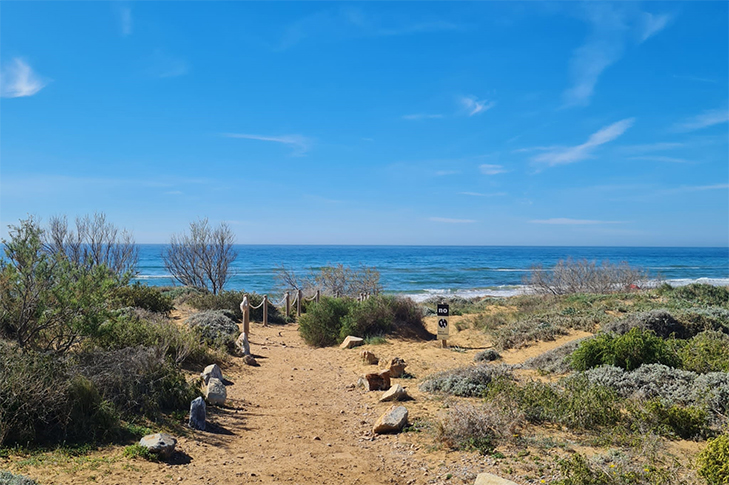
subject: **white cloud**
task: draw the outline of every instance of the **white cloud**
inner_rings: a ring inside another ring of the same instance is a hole
[[[406,115],[402,116],[403,119],[408,120],[414,120],[416,121],[428,119],[436,119],[443,118],[443,114],[433,114],[417,113],[419,114],[414,114]]]
[[[729,184],[724,183],[720,184],[716,184],[697,186],[683,186],[658,192],[665,194],[670,194],[686,192],[699,192],[711,190],[722,190],[729,189]]]
[[[528,223],[540,224],[559,225],[589,225],[612,224],[622,224],[626,222],[622,221],[615,221],[593,220],[578,219],[562,218],[550,218],[552,219],[536,220],[532,220]]]
[[[639,44],[665,28],[668,24],[671,17],[667,15],[655,15],[643,12],[636,12],[622,5],[592,2],[583,4],[586,20],[591,24],[592,30],[585,43],[574,51],[570,63],[571,86],[563,93],[565,107],[588,105],[601,75],[606,69],[622,57],[631,32],[638,37]]]
[[[508,172],[506,171],[502,165],[492,164],[483,164],[478,167],[482,173],[486,175],[494,175]]]
[[[226,133],[222,135],[229,138],[247,139],[279,143],[287,145],[294,149],[292,155],[303,156],[310,148],[312,143],[311,139],[298,134],[275,136],[268,136],[252,134],[246,134]]]
[[[672,157],[662,156],[637,156],[635,157],[630,157],[629,160],[650,161],[662,162],[671,163],[689,163],[692,161],[684,159]]]
[[[14,58],[12,62],[4,67],[0,76],[0,94],[4,97],[12,98],[33,96],[41,90],[46,84],[32,69],[22,58]]]
[[[729,109],[724,108],[722,109],[707,110],[700,114],[690,118],[681,123],[675,124],[673,127],[673,131],[678,132],[685,132],[694,131],[718,124],[729,122]]]
[[[667,14],[655,15],[645,12],[643,14],[642,30],[640,42],[643,42],[666,27],[671,19],[671,16]]]
[[[621,147],[621,151],[632,153],[644,153],[656,151],[661,151],[684,147],[685,145],[684,143],[672,142],[659,142],[655,143],[635,145],[630,145]]]
[[[586,159],[591,157],[592,151],[597,147],[616,139],[634,124],[634,118],[629,118],[617,122],[603,128],[592,134],[585,143],[576,146],[558,149],[536,156],[532,160],[540,163],[544,163],[550,166],[573,163]]]
[[[496,102],[485,100],[480,100],[473,96],[464,96],[459,99],[460,104],[462,105],[468,116],[473,116],[480,113],[487,111],[495,106]]]
[[[457,224],[474,223],[477,221],[470,219],[456,219],[450,218],[434,217],[430,217],[429,219],[434,222],[448,223],[453,224]]]
[[[478,197],[489,197],[504,196],[508,194],[504,192],[490,193],[489,193],[467,192],[460,192],[461,195],[464,195]]]

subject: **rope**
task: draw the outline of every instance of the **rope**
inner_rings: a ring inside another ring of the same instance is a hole
[[[284,297],[279,301],[281,302],[273,304],[273,306],[281,306],[285,303],[286,299],[286,298],[285,294]]]
[[[251,304],[250,309],[257,309],[262,307],[264,302],[265,301],[261,301],[261,303],[260,304],[256,306],[252,306]]]
[[[316,296],[317,295],[315,295],[310,298],[306,298],[305,296],[304,300],[307,301],[311,301],[315,300]]]

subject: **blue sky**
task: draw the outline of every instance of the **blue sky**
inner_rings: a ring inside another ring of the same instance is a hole
[[[31,213],[43,219],[59,214],[74,216],[103,210],[111,221],[134,232],[137,242],[165,242],[199,216],[230,223],[240,243],[701,246],[729,246],[729,11],[727,2],[565,3],[515,2],[388,3],[122,2],[3,2],[0,18],[0,221],[4,238],[8,226]]]

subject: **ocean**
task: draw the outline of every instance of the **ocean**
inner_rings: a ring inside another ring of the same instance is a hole
[[[682,285],[697,282],[729,286],[729,248],[627,247],[423,246],[349,246],[237,245],[238,257],[232,267],[232,276],[226,288],[268,294],[277,294],[275,274],[282,265],[300,275],[306,275],[322,267],[339,263],[355,267],[363,265],[376,268],[380,273],[385,292],[408,295],[419,301],[437,295],[472,297],[481,296],[508,296],[524,291],[523,279],[536,264],[549,269],[561,259],[572,258],[618,263],[623,262],[648,271],[652,278],[661,279],[673,285]],[[161,256],[164,245],[140,244],[139,273],[137,279],[151,285],[174,285],[175,281],[166,270]]]

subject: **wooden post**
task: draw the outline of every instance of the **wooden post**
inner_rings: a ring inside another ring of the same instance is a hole
[[[266,327],[268,322],[268,299],[267,295],[263,295],[263,326]]]
[[[289,318],[291,310],[290,293],[286,290],[284,300],[285,298],[285,315],[287,319]]]
[[[315,295],[315,299],[316,303],[319,303],[320,301],[320,291],[321,290],[317,289]]]
[[[243,351],[244,355],[250,355],[250,348],[248,338],[250,328],[249,323],[249,308],[248,297],[244,296],[243,300],[240,305],[241,310],[243,319],[243,333],[239,339],[240,345]]]
[[[297,292],[297,316],[301,317],[302,303],[303,291],[299,289]]]
[[[441,340],[441,348],[448,348],[447,341],[448,340],[445,339]]]

